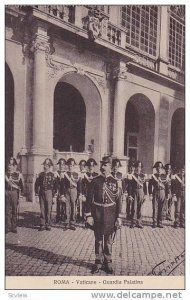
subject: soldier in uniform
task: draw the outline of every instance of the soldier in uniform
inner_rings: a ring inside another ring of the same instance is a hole
[[[123,191],[122,182],[123,176],[121,172],[119,172],[119,168],[122,166],[120,160],[118,159],[113,159],[112,162],[112,173],[111,171],[112,176],[116,179],[118,183],[118,187],[120,195],[121,195]]]
[[[132,215],[132,210],[133,202],[133,198],[128,196],[129,192],[128,190],[129,188],[129,183],[132,178],[132,174],[134,174],[135,170],[135,162],[131,161],[129,161],[128,168],[128,173],[126,177],[123,181],[123,185],[124,191],[127,196],[127,219],[130,219],[131,221]]]
[[[111,173],[113,177],[117,180],[118,186],[119,195],[121,206],[121,212],[126,213],[126,204],[128,192],[127,191],[127,183],[126,178],[124,178],[122,173],[119,170],[120,167],[122,167],[120,160],[116,158],[112,160],[112,171]]]
[[[57,180],[58,191],[57,200],[57,207],[56,222],[63,221],[64,221],[65,215],[66,214],[65,209],[65,202],[63,197],[61,197],[61,192],[62,194],[61,187],[61,181],[62,181],[64,177],[66,164],[66,160],[64,158],[60,158],[57,164],[59,167],[59,168],[55,174],[55,176]]]
[[[169,164],[166,164],[164,168],[165,168],[166,176],[166,204],[165,202],[166,206],[166,220],[172,221],[171,214],[172,207],[173,203],[173,198],[171,193],[171,189],[172,173],[172,168],[171,164],[167,163]]]
[[[64,184],[64,191],[66,199],[66,217],[67,219],[66,224],[66,228],[73,230],[75,230],[76,229],[74,225],[74,224],[76,220],[76,203],[78,191],[77,192],[78,187],[79,175],[78,173],[74,171],[76,164],[74,158],[70,158],[67,160],[67,164],[69,169],[66,173],[65,171]]]
[[[86,162],[85,160],[81,160],[79,163],[80,171],[79,175],[78,188],[78,201],[79,215],[79,219],[80,221],[84,221],[85,208],[86,198],[86,186],[85,182],[84,177],[86,173]]]
[[[132,209],[131,220],[131,224],[130,228],[134,228],[136,226],[139,228],[143,229],[142,220],[142,213],[141,215],[142,208],[143,202],[144,204],[145,197],[147,194],[147,184],[146,186],[147,175],[143,173],[142,174],[143,165],[141,161],[137,161],[135,164],[135,171],[132,175],[131,173],[131,178],[129,181],[129,185],[128,190],[129,194],[129,198],[132,199]]]
[[[53,163],[51,159],[47,158],[46,158],[43,163],[42,165],[44,166],[44,171],[40,173],[38,177],[36,178],[35,187],[35,193],[37,197],[39,197],[40,206],[41,212],[40,221],[40,226],[39,231],[47,230],[51,230],[51,213],[53,201],[53,197],[57,197],[57,188],[58,190],[57,181],[55,175],[51,170],[51,167],[53,167]]]
[[[93,268],[92,272],[97,274],[104,264],[106,272],[111,274],[113,273],[112,260],[112,248],[113,240],[112,236],[115,230],[115,226],[121,226],[120,212],[121,206],[119,202],[118,191],[118,185],[117,181],[111,174],[111,156],[107,156],[102,158],[101,165],[101,174],[94,178],[91,183],[88,191],[86,213],[86,224],[93,227],[95,238],[95,254],[96,256],[94,270]]]
[[[175,174],[171,184],[171,190],[173,198],[175,205],[175,218],[174,227],[177,228],[180,226],[180,227],[184,228],[185,226],[185,168],[183,167],[178,174]]]
[[[23,192],[23,178],[21,173],[17,171],[17,163],[15,158],[11,157],[8,161],[7,170],[5,176],[5,201],[6,218],[5,216],[6,222],[6,233],[10,232],[17,233],[17,207],[19,202],[19,198]]]
[[[165,192],[167,179],[165,174],[163,174],[163,170],[164,168],[162,162],[158,161],[157,161],[153,167],[154,168],[156,169],[156,173],[152,174],[151,178],[149,181],[149,191],[150,199],[152,199],[153,207],[153,228],[157,227],[162,228],[163,228],[162,221],[163,208],[164,206],[166,194]]]
[[[97,161],[96,163],[95,159],[91,158],[89,159],[88,159],[86,164],[88,168],[88,170],[86,174],[85,173],[85,178],[87,181],[86,180],[87,188],[88,190],[89,185],[93,179],[94,178],[98,176],[98,174],[99,173],[95,172],[95,166],[97,166]]]

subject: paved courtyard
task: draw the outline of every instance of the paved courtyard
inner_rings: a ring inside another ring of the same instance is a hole
[[[40,214],[39,203],[30,203],[23,200],[20,205],[18,234],[8,233],[5,238],[6,246],[6,276],[19,276],[34,275],[38,276],[73,275],[78,276],[83,275],[91,275],[91,270],[93,266],[95,258],[94,251],[94,237],[93,232],[89,229],[85,229],[84,224],[78,223],[75,231],[65,230],[63,223],[59,224],[55,224],[55,212],[56,208],[54,203],[52,213],[52,230],[39,232],[38,229],[40,222]],[[152,229],[151,208],[151,201],[146,201],[143,210],[144,229],[135,228],[130,230],[128,222],[124,220],[124,225],[121,229],[117,231],[113,248],[113,266],[115,275],[127,275],[131,276],[138,275],[172,275],[176,276],[184,274],[184,229],[180,228],[176,229],[173,226],[173,222],[165,221],[163,229],[156,228]],[[103,269],[98,275],[106,275]]]

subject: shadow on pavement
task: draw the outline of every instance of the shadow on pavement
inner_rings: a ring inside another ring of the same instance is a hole
[[[20,213],[18,219],[18,226],[20,227],[33,228],[37,228],[35,229],[39,228],[40,224],[40,213],[28,211],[23,211],[25,212]]]
[[[72,264],[76,266],[81,266],[87,268],[92,269],[92,268],[94,264],[86,262],[82,260],[76,259],[74,259],[71,257],[59,254],[56,254],[52,252],[46,250],[35,248],[36,247],[21,246],[13,244],[7,243],[6,245],[6,249],[9,249],[14,251],[23,255],[29,256],[33,258],[42,260],[52,264],[55,265]],[[15,274],[11,274],[12,276]]]

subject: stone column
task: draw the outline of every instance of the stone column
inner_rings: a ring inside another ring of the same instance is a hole
[[[47,54],[49,54],[51,49],[48,36],[47,31],[46,25],[38,21],[33,28],[34,34],[32,44],[30,50],[33,54],[33,77],[32,100],[32,115],[33,119],[32,130],[32,146],[30,150],[29,154],[27,158],[27,165],[28,167],[26,187],[27,187],[27,200],[35,202],[34,185],[37,174],[39,174],[43,169],[42,163],[46,157],[52,157],[52,152],[47,146],[47,138],[51,133],[48,126],[46,126],[49,120],[47,100],[48,95],[47,90],[47,67],[46,62]]]
[[[46,149],[46,141],[45,143],[46,134],[45,127],[46,109],[46,55],[50,50],[50,45],[48,42],[49,38],[47,35],[47,30],[39,26],[35,35],[35,38],[32,45],[31,50],[34,54],[34,65],[33,100],[33,144],[31,149],[33,154],[37,154],[44,153]]]
[[[168,75],[168,56],[169,38],[169,21],[168,6],[166,6],[162,5],[161,7],[160,5],[160,35],[159,54],[158,62],[159,64],[159,69],[160,73],[165,74],[163,75]]]
[[[124,155],[124,140],[125,120],[125,88],[124,90],[125,85],[125,81],[127,78],[127,69],[125,63],[121,62],[120,61],[119,67],[114,70],[114,77],[116,81],[115,85],[115,89],[114,110],[114,121],[113,142],[113,152],[114,156],[121,157]]]

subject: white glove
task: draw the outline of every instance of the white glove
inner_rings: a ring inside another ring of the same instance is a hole
[[[78,199],[82,201],[83,196],[80,192]]]
[[[91,226],[95,225],[94,224],[94,220],[93,217],[89,216],[90,217],[87,217],[86,223],[90,225]]]
[[[151,193],[149,196],[149,200],[152,201],[153,199],[153,195]]]
[[[128,196],[128,200],[132,201],[133,199],[133,197],[132,196]]]
[[[86,198],[83,194],[82,197],[82,202],[86,202]]]
[[[174,202],[177,202],[177,198],[175,194],[174,196],[173,194],[172,199]]]
[[[122,222],[121,218],[117,218],[115,224],[115,225],[117,229],[121,228],[122,224]]]
[[[67,198],[63,195],[61,195],[59,199],[61,203],[62,201],[64,204],[67,200]]]

